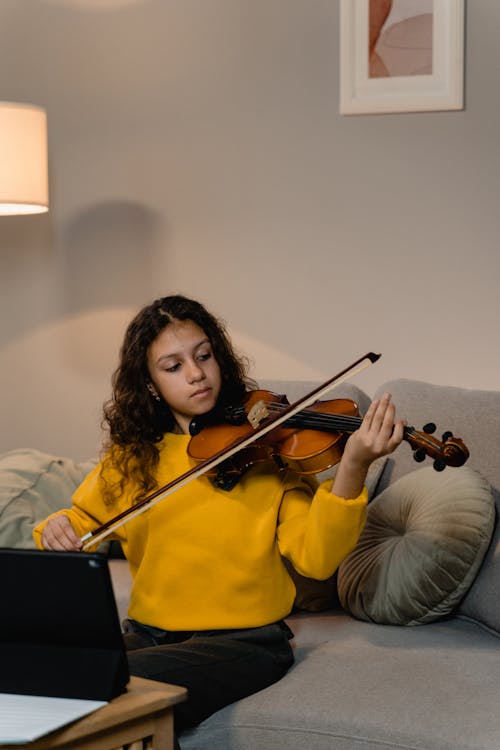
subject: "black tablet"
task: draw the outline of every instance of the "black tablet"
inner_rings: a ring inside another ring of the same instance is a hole
[[[99,553],[59,552],[0,548],[0,692],[105,700],[109,700],[123,691],[129,679],[128,666],[107,558]]]

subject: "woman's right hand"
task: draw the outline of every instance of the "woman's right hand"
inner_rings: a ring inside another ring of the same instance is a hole
[[[60,551],[79,551],[82,547],[82,543],[79,537],[76,533],[67,515],[61,514],[49,520],[43,530],[41,538],[43,548],[47,550]]]

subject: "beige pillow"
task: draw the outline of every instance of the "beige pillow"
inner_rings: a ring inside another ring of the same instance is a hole
[[[493,495],[489,483],[470,467],[447,469],[441,474],[428,467],[413,472],[399,479],[373,500],[368,509],[367,522],[355,549],[340,566],[338,576],[338,592],[341,605],[358,619],[388,624],[411,625],[429,622],[448,614],[456,607],[471,585],[483,560],[493,533],[495,510]]]
[[[71,506],[71,499],[75,490],[95,465],[95,460],[80,464],[68,458],[55,456],[33,449],[16,449],[0,455],[0,547],[26,548],[35,547],[32,533],[34,526],[52,513]]]

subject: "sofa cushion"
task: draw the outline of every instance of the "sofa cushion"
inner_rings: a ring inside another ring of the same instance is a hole
[[[500,671],[500,640],[474,624],[454,619],[418,628],[398,628],[357,621],[346,615],[329,613],[306,616],[308,633],[301,632],[295,616],[286,620],[295,634],[296,664],[279,682],[217,712],[195,728],[180,735],[180,746],[185,750],[384,750],[499,750],[500,714],[498,710],[498,675]],[[313,629],[320,631],[317,639],[309,636]]]
[[[443,430],[451,430],[457,436],[462,438],[471,451],[467,465],[479,471],[492,484],[498,518],[500,518],[500,462],[498,458],[498,447],[500,443],[500,421],[497,416],[500,411],[500,391],[489,391],[437,385],[409,379],[396,379],[383,384],[377,391],[376,396],[385,391],[391,392],[399,415],[420,430],[424,422],[435,422],[439,427],[438,437]],[[498,592],[500,585],[500,524],[497,520],[493,538],[479,573],[457,610],[458,614],[500,633],[500,599]],[[400,477],[412,471],[415,467],[408,445],[401,445],[388,461],[379,485],[381,490]]]
[[[11,450],[0,456],[0,547],[33,548],[35,545],[32,536],[33,527],[50,514],[71,505],[71,498],[74,491],[95,465],[95,460],[80,464],[69,459],[57,457],[32,449]]]
[[[495,513],[493,496],[489,483],[471,468],[448,469],[443,473],[436,472],[429,466],[402,477],[373,500],[368,510],[367,522],[355,549],[339,567],[338,588],[341,605],[357,618],[386,624],[409,625],[429,622],[450,613],[458,604],[471,585],[485,556],[493,532]]]

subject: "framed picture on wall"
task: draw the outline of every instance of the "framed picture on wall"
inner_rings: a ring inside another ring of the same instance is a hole
[[[464,51],[464,0],[341,0],[340,11],[340,113],[348,115],[360,114],[463,109]]]

